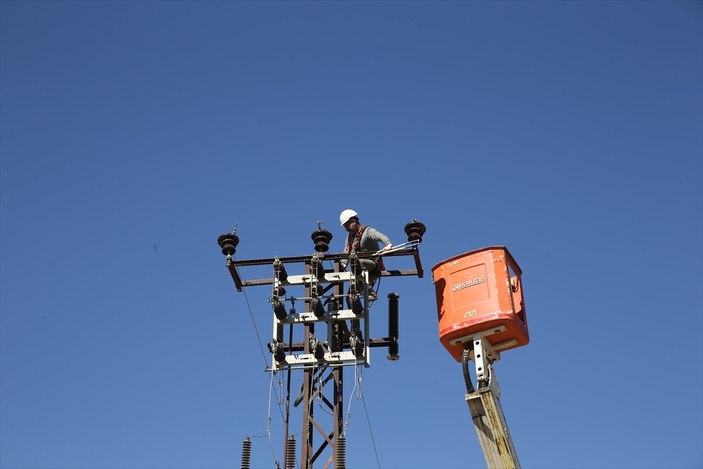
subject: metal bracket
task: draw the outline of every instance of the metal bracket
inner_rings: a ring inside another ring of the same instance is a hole
[[[309,368],[324,366],[346,366],[362,364],[366,367],[370,367],[370,359],[367,353],[362,357],[356,357],[352,351],[342,351],[340,352],[325,352],[324,357],[318,361],[314,354],[307,354],[287,355],[284,363],[277,363],[274,359],[271,367],[267,367],[264,371],[277,371],[284,368],[296,369]]]
[[[507,331],[506,326],[502,325],[493,328],[481,331],[477,333],[460,337],[449,341],[450,345],[457,345],[466,343],[475,340],[476,337],[485,337]],[[499,352],[513,346],[518,342],[515,338],[507,341],[494,344],[490,344],[493,350],[496,355],[495,359],[492,358],[493,361],[500,359],[500,355]]]
[[[486,387],[489,385],[491,377],[491,363],[499,358],[498,352],[494,351],[489,342],[483,336],[479,335],[474,337],[473,344],[473,358],[475,363],[476,377],[479,388]]]
[[[336,283],[341,284],[348,283],[352,291],[356,289],[358,280],[361,288],[355,292],[361,296],[361,308],[356,315],[353,309],[343,309],[327,311],[319,317],[315,315],[313,311],[295,312],[294,307],[289,311],[285,319],[277,318],[274,310],[273,319],[273,331],[274,341],[283,325],[309,324],[316,323],[327,323],[328,335],[332,333],[334,323],[338,321],[351,321],[357,325],[361,334],[360,349],[355,354],[352,350],[334,351],[325,350],[324,355],[312,353],[297,353],[289,348],[280,349],[286,353],[285,360],[277,361],[272,353],[271,366],[265,370],[275,372],[284,368],[293,369],[303,369],[321,366],[328,366],[335,367],[362,364],[366,367],[370,367],[370,352],[371,346],[369,316],[369,273],[365,270],[361,270],[357,276],[352,272],[335,272],[317,276],[315,272],[299,275],[286,275],[285,279],[281,279],[276,271],[277,267],[275,263],[279,262],[278,257],[274,262],[274,276],[273,281],[274,291],[283,286],[304,286],[312,288],[321,283]],[[312,297],[298,297],[281,298],[281,301],[301,301],[305,302]],[[344,296],[337,296],[341,302],[345,301]],[[327,343],[331,342],[330,335]]]
[[[457,345],[472,342],[472,350],[470,358],[475,364],[476,378],[479,388],[486,388],[492,385],[492,363],[500,359],[500,350],[508,347],[512,341],[508,341],[493,345],[489,341],[486,337],[505,331],[507,326],[500,326],[481,331],[477,333],[460,337],[450,341],[450,345]]]
[[[280,324],[292,324],[318,322],[325,322],[345,320],[362,319],[366,318],[366,314],[357,315],[353,313],[353,311],[349,309],[344,309],[340,310],[327,312],[319,319],[313,312],[289,313],[288,317],[282,321],[277,319]]]

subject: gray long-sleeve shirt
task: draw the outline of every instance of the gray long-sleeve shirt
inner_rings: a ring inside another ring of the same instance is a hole
[[[391,242],[388,236],[372,227],[367,227],[361,235],[358,252],[377,252],[382,246],[378,243],[383,243],[383,247]],[[348,234],[345,244],[345,252],[351,253],[356,251],[353,249],[354,239],[357,234]]]

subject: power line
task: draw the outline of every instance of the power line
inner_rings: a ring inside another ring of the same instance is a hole
[[[370,420],[364,397],[362,395],[362,401],[364,408],[367,420],[370,435],[378,468],[381,469],[380,461],[379,458],[372,429]]]
[[[270,409],[271,403],[271,391],[276,395],[276,402],[280,403],[280,399],[277,391],[273,384],[273,372],[271,372],[267,413],[267,433],[266,435],[274,461],[275,467],[280,467],[279,461],[276,457],[271,438],[271,413]],[[261,338],[254,318],[252,309],[246,292],[243,291],[248,311],[252,322],[261,353],[265,366],[269,365],[263,347]],[[278,408],[282,421],[286,420],[279,404]]]
[[[246,291],[243,291],[249,314],[252,322],[259,346],[264,363],[265,367],[268,363],[263,347],[261,339],[253,314]]]

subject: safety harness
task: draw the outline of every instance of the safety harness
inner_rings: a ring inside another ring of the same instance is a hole
[[[348,241],[345,247],[345,253],[348,254],[351,252],[359,252],[360,250],[361,239],[365,230],[366,230],[367,226],[361,225],[357,231],[351,244]],[[385,270],[385,266],[381,257],[374,258],[374,260],[378,266],[381,271]]]

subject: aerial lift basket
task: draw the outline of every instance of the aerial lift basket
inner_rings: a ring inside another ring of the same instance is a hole
[[[481,335],[489,342],[495,351],[507,350],[525,345],[529,342],[529,338],[521,280],[521,270],[505,246],[491,246],[459,255],[440,262],[432,268],[437,301],[440,341],[449,352],[457,361],[461,362],[463,350],[476,334]]]

